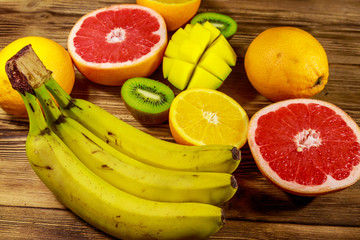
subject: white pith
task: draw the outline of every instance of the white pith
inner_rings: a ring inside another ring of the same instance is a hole
[[[111,31],[111,32],[106,35],[106,39],[108,43],[118,43],[123,42],[126,38],[126,31],[124,29],[120,28],[116,28]]]
[[[217,114],[213,112],[209,111],[203,111],[203,115],[204,119],[205,119],[210,123],[216,125],[220,122],[219,121]]]
[[[110,68],[108,69],[125,67],[131,65],[135,65],[136,63],[140,63],[144,61],[152,56],[156,55],[167,42],[167,33],[166,26],[165,22],[160,14],[153,10],[149,8],[134,4],[121,4],[99,9],[89,13],[83,16],[73,27],[70,32],[68,40],[68,51],[80,64],[95,68],[101,68],[103,69]],[[76,49],[74,45],[73,39],[74,39],[82,24],[85,19],[90,17],[95,16],[100,12],[109,10],[113,10],[124,9],[143,9],[148,12],[152,15],[156,17],[159,22],[160,26],[158,31],[152,33],[160,36],[160,41],[152,47],[152,50],[147,54],[135,60],[125,62],[117,63],[96,63],[90,62],[83,60],[81,56],[76,53]]]
[[[268,162],[264,160],[260,152],[260,148],[255,142],[255,131],[257,128],[257,121],[261,116],[278,109],[281,107],[286,106],[292,103],[306,103],[304,104],[313,103],[329,107],[333,110],[345,120],[350,128],[354,131],[358,142],[360,142],[360,129],[356,122],[346,113],[341,109],[330,103],[319,100],[311,99],[293,99],[279,102],[269,105],[255,113],[249,122],[248,139],[248,143],[255,161],[259,169],[264,176],[283,190],[300,195],[311,196],[343,189],[355,183],[360,177],[360,164],[353,166],[353,169],[348,177],[339,181],[327,174],[327,179],[323,184],[314,186],[308,185],[302,185],[295,182],[289,182],[282,179],[271,169]],[[312,141],[308,139],[308,143]]]
[[[304,129],[304,130],[300,132],[295,136],[294,140],[296,144],[298,153],[299,152],[301,152],[305,149],[313,147],[318,147],[321,143],[320,133],[312,129]]]

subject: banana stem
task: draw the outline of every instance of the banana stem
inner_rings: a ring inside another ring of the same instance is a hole
[[[72,101],[72,99],[70,95],[58,84],[52,76],[51,77],[48,81],[47,81],[44,83],[47,89],[53,96],[61,108],[65,108],[69,106]]]
[[[43,108],[45,114],[46,120],[46,121],[49,126],[60,119],[63,116],[61,112],[57,106],[49,93],[45,87],[45,85],[41,85],[41,86],[35,89],[34,88],[37,98],[38,98],[40,103]]]
[[[33,94],[26,92],[25,91],[25,95],[19,92],[23,100],[27,110],[29,119],[29,123],[30,127],[29,128],[29,132],[31,132],[35,134],[40,134],[45,132],[48,131],[48,127],[45,121],[45,119],[39,104],[36,98]]]

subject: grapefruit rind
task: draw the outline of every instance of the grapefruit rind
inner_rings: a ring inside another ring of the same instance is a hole
[[[99,84],[114,86],[122,85],[127,79],[134,77],[147,77],[153,73],[161,63],[163,55],[167,45],[167,31],[165,22],[162,16],[151,8],[146,7],[134,4],[119,4],[108,7],[98,9],[87,14],[80,18],[71,30],[68,39],[68,50],[78,70],[88,79]],[[74,41],[77,33],[81,28],[84,21],[85,20],[98,14],[107,11],[116,11],[123,9],[137,9],[144,10],[152,16],[155,17],[159,24],[159,29],[151,33],[160,36],[160,40],[152,47],[150,52],[138,58],[131,61],[112,63],[103,63],[91,62],[84,60],[82,56],[78,54]]]
[[[290,104],[295,103],[302,103],[306,104],[313,103],[330,108],[331,109],[342,118],[353,131],[356,136],[358,142],[360,143],[360,131],[359,127],[353,119],[348,114],[338,107],[331,103],[319,100],[311,99],[293,99],[289,100],[285,100],[274,103],[265,107],[254,114],[249,123],[248,135],[247,137],[249,146],[254,159],[260,171],[264,177],[281,189],[292,194],[303,196],[316,196],[342,190],[356,183],[360,178],[360,164],[355,165],[347,178],[338,181],[328,174],[326,181],[320,185],[303,185],[295,182],[291,182],[284,180],[269,166],[269,162],[265,160],[260,152],[260,149],[255,140],[255,132],[258,126],[258,121],[260,117],[276,110],[282,107],[286,107]],[[335,157],[336,159],[336,153],[334,153]],[[360,154],[358,157],[360,160]]]

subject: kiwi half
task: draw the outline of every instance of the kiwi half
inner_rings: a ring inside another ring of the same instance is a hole
[[[235,20],[229,16],[218,13],[212,12],[207,12],[203,13],[200,13],[193,17],[190,23],[193,24],[199,23],[202,24],[206,22],[207,21],[209,22],[217,28],[218,28],[223,35],[228,39],[230,38],[236,33],[237,29],[237,24]]]
[[[174,98],[174,92],[166,85],[162,83],[148,78],[136,77],[128,80],[124,83],[121,89],[121,95],[127,108],[136,120],[144,124],[158,124],[164,122],[168,120],[168,116],[170,105]]]

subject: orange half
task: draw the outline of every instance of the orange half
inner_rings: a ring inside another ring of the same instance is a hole
[[[207,145],[214,144],[231,145],[240,148],[247,142],[247,132],[249,119],[247,114],[240,104],[226,94],[216,90],[210,89],[190,89],[182,92],[174,99],[170,108],[169,117],[169,123],[171,132],[176,142],[181,144],[190,145]]]
[[[165,20],[167,27],[168,31],[175,31],[189,21],[197,12],[201,4],[201,0],[136,0],[137,4],[148,7],[153,9],[162,15]]]

